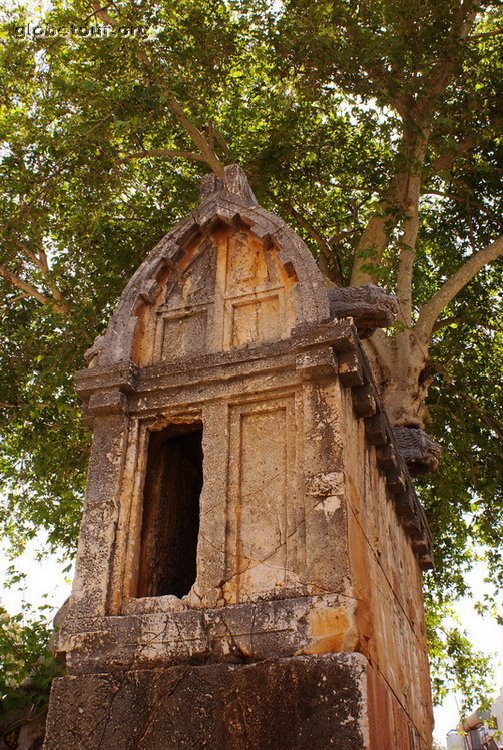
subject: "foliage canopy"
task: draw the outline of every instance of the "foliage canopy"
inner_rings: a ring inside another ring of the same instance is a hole
[[[443,619],[452,601],[466,592],[464,574],[479,556],[486,556],[494,584],[503,583],[499,543],[503,532],[500,477],[503,404],[498,368],[501,354],[501,112],[501,16],[493,3],[474,0],[315,0],[180,0],[176,3],[118,0],[105,6],[79,1],[55,2],[42,20],[51,27],[38,37],[19,30],[34,22],[31,5],[3,5],[0,38],[0,193],[0,326],[2,339],[0,385],[0,480],[2,484],[1,530],[16,552],[42,528],[51,547],[74,553],[90,438],[82,429],[72,379],[94,337],[103,328],[126,281],[154,243],[197,202],[198,178],[209,169],[219,174],[226,163],[241,163],[261,203],[291,223],[307,242],[325,274],[339,286],[375,281],[398,293],[400,317],[392,334],[375,334],[370,345],[389,412],[395,424],[422,424],[445,447],[439,471],[420,486],[436,542],[436,569],[427,579],[435,685],[441,693],[447,662],[453,682],[478,699],[467,665],[469,646]],[[111,34],[89,32],[99,25]]]

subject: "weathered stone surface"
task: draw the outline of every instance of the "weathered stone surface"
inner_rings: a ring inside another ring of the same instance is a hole
[[[214,750],[370,750],[366,697],[367,685],[367,661],[359,654],[340,654],[331,656],[306,656],[242,666],[216,665],[201,667],[188,666],[130,672],[117,675],[92,675],[57,679],[53,686],[47,728],[46,750],[174,750],[206,748]]]
[[[209,174],[204,176],[201,181],[201,199],[206,198],[214,193],[218,193],[224,191],[234,195],[239,195],[243,200],[252,204],[258,205],[257,201],[250,187],[242,170],[236,165],[230,165],[225,168],[224,176],[222,179],[213,174]]]
[[[400,452],[406,463],[411,474],[420,474],[436,470],[441,450],[441,446],[436,442],[425,432],[419,428],[409,427],[401,427],[393,429],[397,445]]]
[[[191,308],[175,321],[178,332],[174,337],[181,347],[174,356],[185,355],[190,348],[190,342],[197,342],[197,352],[211,351],[213,334],[218,337],[224,336],[223,349],[237,344],[232,336],[242,337],[242,316],[247,299],[236,300],[247,289],[255,295],[254,304],[269,319],[267,327],[253,335],[273,334],[276,321],[285,327],[285,336],[293,324],[309,321],[318,323],[329,319],[329,306],[321,275],[312,256],[300,238],[280,219],[257,205],[242,173],[236,166],[226,167],[224,182],[212,177],[206,179],[204,190],[205,196],[200,206],[157,245],[142,264],[127,286],[105,334],[97,340],[87,355],[93,366],[110,366],[128,361],[170,359],[174,353],[163,350],[161,329],[165,328],[165,315],[161,317],[154,330],[148,332],[143,325],[145,318],[145,295],[152,297],[152,280],[168,291],[166,312],[175,311],[178,299]],[[229,278],[216,275],[209,244],[221,259],[225,247],[230,257],[223,263],[231,272]],[[220,318],[230,317],[233,309],[239,310],[235,329],[220,326]],[[211,282],[216,285],[215,314],[211,309]],[[187,280],[198,275],[206,281],[202,287]],[[137,345],[139,340],[153,343],[153,351]],[[241,251],[247,241],[253,244],[253,254]],[[158,291],[156,306],[163,294]],[[290,303],[290,310],[285,309],[284,302]],[[269,275],[261,276],[266,269]]]
[[[345,449],[343,454],[345,467],[359,466],[358,471],[352,473],[348,497],[348,549],[353,591],[358,604],[356,614],[360,651],[365,654],[380,674],[379,683],[383,702],[395,718],[389,718],[389,733],[381,725],[380,734],[381,742],[371,745],[377,748],[385,747],[408,748],[408,744],[401,744],[393,733],[395,724],[403,725],[403,717],[399,719],[400,712],[412,718],[412,722],[421,739],[416,746],[421,747],[431,742],[432,715],[420,572],[414,551],[411,547],[406,530],[396,520],[396,498],[386,491],[383,480],[375,462],[375,448],[367,447],[362,457],[359,446],[365,441],[363,422],[349,419],[352,408],[350,394],[345,391],[341,427]],[[390,689],[397,701],[391,700]],[[384,712],[379,719],[384,723]]]
[[[173,597],[156,597],[147,599],[131,600],[125,608],[128,614],[94,619],[91,627],[83,628],[83,623],[68,618],[59,636],[58,649],[66,654],[66,664],[71,674],[138,669],[189,662],[197,663],[258,661],[272,656],[283,657],[304,654],[354,650],[358,640],[355,616],[358,602],[348,596],[327,595],[299,598],[291,598],[209,609],[192,609],[185,603],[185,609],[172,609],[180,601]],[[334,498],[328,498],[327,506],[334,505]]]
[[[395,295],[388,292],[384,289],[372,284],[360,286],[331,288],[327,290],[330,307],[330,314],[333,319],[352,317],[361,337],[369,336],[379,327],[386,327],[392,324],[396,318],[398,311],[398,301]]]

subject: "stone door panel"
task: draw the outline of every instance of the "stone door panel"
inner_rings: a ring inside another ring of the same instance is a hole
[[[251,600],[260,596],[272,596],[291,584],[291,579],[296,573],[293,567],[295,555],[297,510],[295,401],[294,394],[267,401],[234,405],[229,409],[229,457],[227,519],[226,571],[225,598],[228,603]]]

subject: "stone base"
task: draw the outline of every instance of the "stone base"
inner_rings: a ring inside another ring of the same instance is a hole
[[[53,684],[44,750],[200,750],[313,750],[370,750],[368,722],[367,661],[362,655],[353,653],[294,657],[241,665],[219,664],[200,666],[174,666],[163,669],[139,670],[108,674],[90,674],[57,679]]]

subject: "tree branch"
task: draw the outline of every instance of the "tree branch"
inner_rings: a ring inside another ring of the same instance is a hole
[[[436,321],[432,329],[432,334],[439,330],[452,324],[462,322],[466,320],[463,316],[450,316]]]
[[[426,100],[429,104],[446,89],[447,84],[459,61],[458,57],[454,52],[452,44],[466,39],[472,29],[481,0],[463,0],[460,4],[455,15],[453,23],[449,33],[450,39],[446,39],[444,46],[443,53],[439,58],[437,66],[429,80],[425,82],[425,90],[427,91]]]
[[[199,149],[203,159],[218,177],[224,177],[224,164],[219,160],[214,151],[209,145],[203,135],[195,125],[190,120],[183,110],[182,106],[169,91],[166,101],[168,107],[192,139],[195,144]],[[151,64],[149,59],[148,65]]]
[[[315,226],[288,201],[282,201],[280,205],[298,221],[308,232],[317,244],[320,251],[319,265],[322,272],[332,281],[342,287],[343,282],[340,265],[336,255],[328,241],[323,236]]]
[[[350,285],[359,285],[371,282],[375,282],[375,275],[372,270],[372,266],[378,265],[388,242],[391,229],[388,225],[389,221],[387,216],[385,206],[388,204],[382,203],[382,213],[376,213],[370,218],[364,231],[357,245],[353,267],[351,276]]]
[[[503,332],[503,328],[483,321],[469,318],[462,315],[455,315],[453,316],[449,316],[440,320],[437,320],[433,326],[432,333],[434,333],[439,330],[454,323],[465,323],[472,326],[477,326],[481,328],[501,333]]]
[[[481,139],[480,133],[478,136],[474,135],[471,135],[456,143],[454,147],[439,156],[431,163],[430,168],[432,172],[437,173],[447,170],[458,157],[477,146]]]
[[[411,200],[407,207],[407,211],[404,229],[400,243],[400,252],[397,275],[397,284],[396,291],[399,303],[400,309],[399,317],[406,327],[410,327],[412,320],[412,284],[413,270],[415,259],[415,249],[420,222],[419,215],[419,193],[416,200]],[[420,182],[420,177],[416,175],[415,182]]]
[[[369,338],[365,339],[364,346],[365,350],[372,349],[375,351],[377,363],[382,367],[383,364],[389,363],[393,349],[392,339],[385,334],[382,330],[377,329]]]
[[[56,304],[32,285],[26,282],[11,272],[4,266],[0,265],[0,276],[4,278],[9,284],[21,290],[31,297],[37,300],[40,304],[52,306],[56,308],[58,312],[62,312]]]
[[[429,136],[429,129],[422,125],[419,129],[416,122],[410,121],[405,123],[401,147],[401,151],[406,168],[397,178],[397,191],[404,217],[404,223],[402,235],[400,241],[400,253],[398,261],[397,278],[397,295],[400,307],[399,318],[407,329],[411,327],[412,321],[412,283],[417,237],[420,225],[419,206],[422,183],[422,175]],[[400,331],[396,336],[400,339]]]
[[[218,177],[223,177],[224,171],[224,165],[216,155],[214,150],[207,141],[202,133],[191,121],[184,111],[181,105],[168,87],[161,85],[167,107],[182,126],[199,150],[201,158],[200,160],[205,162]],[[100,20],[113,27],[117,26],[119,23],[106,12],[109,5],[102,7],[97,0],[93,0],[91,3],[94,13]],[[153,66],[152,61],[146,52],[143,48],[136,49],[136,56],[140,63],[146,67],[151,69]],[[190,158],[194,158],[193,154]]]
[[[227,156],[231,153],[228,145],[222,135],[217,129],[212,126],[212,131],[214,139],[217,141],[224,152]]]
[[[201,154],[189,152],[167,149],[152,149],[150,150],[144,150],[132,153],[125,156],[118,160],[117,164],[122,164],[132,160],[154,157],[179,158],[189,159],[201,162],[207,162]]]
[[[492,262],[503,254],[503,235],[490,244],[470,257],[440,288],[422,308],[416,324],[414,328],[416,336],[423,344],[427,343],[432,333],[434,325],[442,311],[472,278],[486,265]]]
[[[25,255],[29,258],[40,272],[57,304],[58,311],[65,315],[69,314],[69,307],[53,278],[48,262],[45,250],[40,246],[38,250],[38,254],[32,252],[26,245],[26,244],[17,238],[14,238],[14,241]]]
[[[442,374],[455,393],[459,394],[462,398],[470,403],[473,408],[480,416],[485,423],[500,439],[503,438],[503,424],[481,407],[477,400],[462,388],[458,388],[455,378],[453,378],[446,366],[436,360],[430,360],[431,366],[441,374]]]
[[[415,258],[415,247],[420,224],[419,209],[422,175],[430,133],[428,124],[434,102],[445,89],[459,61],[453,50],[453,44],[466,37],[471,30],[480,0],[462,0],[456,13],[445,45],[445,49],[425,86],[425,94],[415,101],[406,97],[392,102],[403,120],[403,132],[400,154],[402,166],[396,175],[395,189],[389,190],[384,206],[400,208],[404,219],[404,227],[400,244],[400,253],[397,276],[397,294],[400,304],[400,319],[408,329],[412,324],[412,277]],[[388,241],[389,231],[382,216],[374,216],[370,220],[358,246],[351,280],[352,284],[364,283],[373,280],[372,269],[364,267],[378,264]],[[397,337],[410,342],[405,332]]]
[[[486,32],[480,33],[473,35],[468,36],[465,40],[470,42],[479,39],[488,38],[496,36],[503,34],[503,30],[499,29],[491,32]]]
[[[462,205],[466,206],[466,198],[461,197],[451,192],[436,191],[429,189],[422,193],[423,196],[436,196],[443,197],[456,202]],[[470,200],[470,206],[477,208],[486,215],[502,226],[503,226],[503,221],[500,215],[496,214],[491,211],[483,204],[477,201]]]

